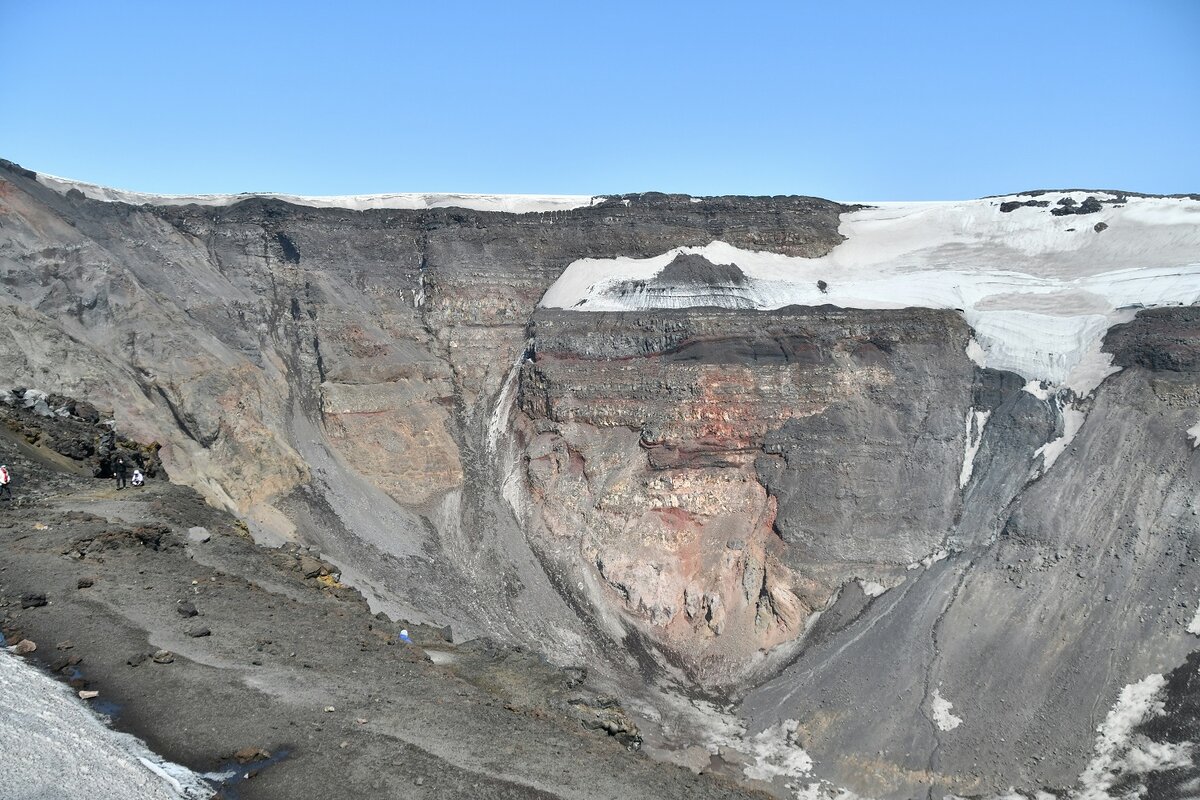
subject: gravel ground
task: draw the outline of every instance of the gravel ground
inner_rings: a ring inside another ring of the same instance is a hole
[[[737,798],[763,796],[719,778],[652,761],[627,747],[635,733],[618,706],[590,689],[579,674],[554,668],[527,652],[483,640],[454,647],[439,630],[410,626],[414,644],[396,643],[402,623],[374,617],[356,592],[338,585],[327,564],[299,548],[271,550],[255,546],[233,518],[208,506],[193,491],[159,480],[125,491],[73,469],[10,430],[0,430],[0,457],[16,474],[15,502],[0,501],[0,628],[11,643],[25,637],[39,644],[27,658],[77,689],[100,692],[92,706],[109,714],[116,729],[142,738],[152,750],[199,773],[223,776],[216,786],[225,798],[285,798],[327,796],[434,798]],[[38,733],[44,757],[70,744],[67,733],[83,710],[70,697],[58,696],[66,711]],[[36,735],[23,724],[7,724],[0,749]],[[63,787],[58,796],[106,796],[82,775],[80,789]],[[1,719],[18,720],[21,711],[9,693],[0,700]],[[7,783],[0,797],[43,797]],[[23,608],[22,596],[44,595],[45,605]],[[208,541],[191,541],[188,531],[203,526]]]

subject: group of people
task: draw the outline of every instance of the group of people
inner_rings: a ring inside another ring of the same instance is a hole
[[[125,462],[123,458],[118,458],[113,467],[113,471],[117,484],[118,490],[126,487],[128,478],[128,485],[135,487],[141,487],[144,483],[144,476],[140,469],[134,468],[132,472],[132,477],[129,476],[129,465]]]
[[[113,474],[117,484],[117,489],[121,489],[127,486],[139,487],[144,485],[145,477],[141,470],[135,467],[131,476],[128,463],[122,458],[118,458],[113,467]],[[11,472],[6,465],[0,463],[0,499],[12,500],[11,482],[12,478]]]

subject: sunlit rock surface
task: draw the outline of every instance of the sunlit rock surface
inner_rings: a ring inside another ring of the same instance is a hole
[[[756,753],[738,778],[849,789],[869,798],[1069,789],[1096,759],[1096,729],[1127,687],[1177,669],[1200,641],[1190,630],[1200,598],[1197,336],[1200,289],[1200,200],[1091,192],[1050,192],[964,202],[853,207],[811,198],[693,198],[665,195],[525,201],[429,199],[292,203],[273,197],[165,198],[106,193],[0,165],[0,350],[10,383],[90,398],[141,440],[158,440],[170,474],[246,518],[259,538],[314,543],[382,610],[526,644],[560,663],[586,663],[661,724],[663,751],[706,743]],[[676,726],[662,688],[720,698],[727,716],[696,714]]]

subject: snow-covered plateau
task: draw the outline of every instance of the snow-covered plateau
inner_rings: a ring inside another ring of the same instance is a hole
[[[1101,192],[1051,192],[1040,196],[1050,207],[1022,206],[1004,214],[1001,203],[1029,199],[1024,195],[955,202],[880,203],[843,213],[839,231],[846,239],[823,258],[807,258],[744,250],[718,240],[701,247],[678,247],[651,258],[581,259],[571,264],[541,300],[541,306],[597,312],[708,306],[765,310],[794,305],[831,305],[847,308],[929,307],[960,310],[977,334],[976,358],[984,365],[1071,389],[1080,396],[1090,393],[1113,369],[1099,345],[1110,326],[1132,319],[1137,307],[1195,303],[1200,297],[1200,202],[1189,198],[1127,197]],[[658,280],[664,269],[680,255],[699,254],[714,265],[736,265],[732,280],[702,285]],[[1060,198],[1078,204],[1097,197],[1102,209],[1090,214],[1051,214]]]
[[[353,210],[385,209],[414,210],[455,207],[481,211],[520,213],[563,211],[592,205],[606,198],[578,195],[425,193],[393,193],[333,196],[305,196],[277,193],[168,195],[130,191],[39,173],[37,179],[42,184],[61,193],[77,190],[90,199],[139,205],[178,206],[182,205],[223,206],[254,198],[276,199],[296,205],[320,208],[343,208]]]

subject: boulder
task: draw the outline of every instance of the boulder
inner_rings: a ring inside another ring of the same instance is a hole
[[[31,640],[26,639],[22,639],[15,644],[7,648],[9,652],[18,655],[25,655],[37,651],[37,644]]]
[[[100,422],[100,412],[91,404],[84,401],[76,401],[74,405],[74,415],[79,418],[87,422],[94,424]]]
[[[299,560],[299,569],[305,578],[314,578],[320,575],[326,568],[322,562],[309,556],[301,556]]]
[[[23,593],[20,600],[22,609],[27,609],[46,606],[48,601],[45,595],[40,593],[31,593]]]
[[[262,748],[253,746],[249,746],[240,749],[233,753],[233,758],[240,764],[246,764],[257,761],[269,759],[272,753]]]

